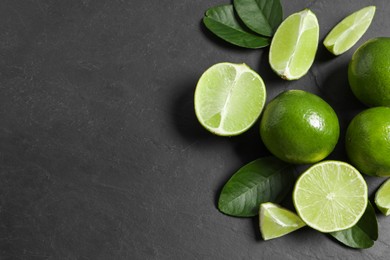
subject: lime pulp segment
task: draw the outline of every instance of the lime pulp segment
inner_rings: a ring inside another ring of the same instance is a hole
[[[215,64],[203,73],[199,80],[196,88],[194,101],[196,115],[199,121],[206,129],[215,134],[225,136],[237,135],[245,131],[251,127],[259,117],[264,105],[266,97],[266,90],[262,78],[245,64],[235,64],[226,62]]]
[[[294,213],[271,202],[262,203],[260,207],[259,217],[260,229],[263,239],[267,240],[283,236],[296,230],[306,225],[301,219],[301,218]]]
[[[332,29],[326,37],[323,43],[328,50],[335,55],[339,55],[349,50],[363,35],[366,32],[372,21],[375,13],[376,7],[374,6],[368,6],[353,13],[345,18]]]
[[[295,13],[286,18],[277,29],[271,42],[269,60],[272,69],[281,77],[288,80],[293,80],[298,79],[307,73],[313,63],[318,46],[319,34],[319,25],[316,15],[308,9],[306,9],[300,12]]]
[[[375,203],[380,211],[385,215],[387,216],[390,215],[390,179],[387,180],[387,181],[383,183],[376,193],[375,198]]]
[[[367,204],[367,185],[361,174],[352,166],[346,163],[337,161],[323,161],[312,166],[300,176],[296,183],[293,194],[293,201],[298,214],[307,225],[322,232],[331,232],[343,230],[354,226],[359,220],[365,211]]]

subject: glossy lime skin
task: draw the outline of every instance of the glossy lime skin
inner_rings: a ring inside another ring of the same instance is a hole
[[[354,117],[347,129],[346,136],[346,152],[351,162],[359,171],[368,175],[379,176],[390,176],[390,107],[376,107],[365,110]]]
[[[369,40],[358,48],[353,55],[348,68],[348,78],[351,89],[355,96],[363,103],[368,106],[390,106],[390,38],[381,37],[383,38],[376,38]]]
[[[333,150],[338,141],[340,130],[337,116],[331,106],[318,96],[302,90],[290,90],[282,93],[269,102],[265,109],[260,122],[260,134],[263,142],[272,154],[284,161],[297,164],[305,164],[318,162],[328,156]]]

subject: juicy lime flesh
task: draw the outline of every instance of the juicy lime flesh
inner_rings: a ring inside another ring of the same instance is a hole
[[[383,38],[375,38],[368,41],[359,47],[353,55],[348,68],[348,78],[351,89],[354,94],[360,101],[368,106],[390,106],[390,38],[381,37]]]
[[[390,215],[390,179],[389,179],[385,182],[384,182],[378,190],[375,196],[375,203],[380,211],[387,216]]]
[[[369,6],[355,12],[348,16],[335,26],[329,33],[324,40],[324,45],[332,54],[339,55],[349,50],[362,36],[367,30],[371,23],[374,16],[376,10],[375,6]]]
[[[356,224],[364,212],[367,205],[367,186],[361,175],[355,168],[348,164],[336,161],[324,161],[313,166],[300,176],[294,189],[293,196],[294,205],[299,215],[306,224],[311,227],[322,232],[330,232],[337,231],[349,228]]]
[[[390,176],[390,107],[376,107],[374,108],[366,109],[353,118],[347,129],[346,136],[346,152],[352,164],[360,171],[368,175],[379,176]]]
[[[336,114],[329,104],[319,97],[311,93],[300,90],[291,90],[284,92],[269,102],[265,108],[260,123],[260,134],[263,142],[270,152],[280,159],[287,162],[301,164],[318,162],[328,156],[333,150],[338,141],[340,129],[338,119]]]
[[[220,63],[209,68],[200,78],[195,91],[195,109],[197,117],[200,122],[205,128],[214,133],[220,135],[234,135],[239,134],[247,130],[258,118],[264,106],[266,95],[266,91],[263,81],[259,75],[244,64]]]
[[[275,72],[283,78],[290,80],[297,79],[305,75],[311,66],[314,60],[318,45],[319,29],[317,18],[310,10],[306,9],[298,13],[293,14],[284,20],[276,31],[270,46],[270,50],[269,61],[272,68]]]
[[[266,240],[283,236],[296,230],[306,225],[295,213],[294,213],[275,204],[269,202],[261,204],[259,217],[260,219],[260,229],[263,239]]]

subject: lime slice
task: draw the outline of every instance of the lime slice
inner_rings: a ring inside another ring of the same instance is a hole
[[[380,211],[385,215],[387,216],[390,215],[390,179],[387,180],[387,181],[383,183],[376,193],[375,198],[375,203]]]
[[[294,213],[273,203],[268,202],[266,203],[262,203],[260,207],[259,218],[260,231],[264,240],[267,240],[283,236],[296,230],[306,225],[301,219],[301,218]]]
[[[296,183],[293,193],[293,199],[295,207],[299,215],[306,224],[314,229],[323,232],[331,232],[343,230],[354,226],[359,220],[363,214],[366,208],[368,199],[367,185],[361,174],[352,166],[346,163],[337,161],[324,161],[312,166],[300,176]]]
[[[218,63],[206,70],[200,78],[196,87],[194,100],[196,115],[199,121],[206,129],[215,134],[225,136],[237,135],[244,132],[252,126],[258,118],[264,106],[266,98],[266,90],[262,78],[245,64],[222,63]]]
[[[366,31],[370,25],[374,16],[376,8],[375,6],[368,6],[353,13],[345,18],[332,29],[329,33],[324,40],[323,44],[329,51],[335,55],[339,55],[349,50],[362,36]]]
[[[276,31],[271,43],[269,57],[269,61],[272,68],[278,75],[285,79],[290,80],[298,79],[307,73],[313,63],[318,46],[319,32],[319,25],[315,14],[308,9],[306,9],[300,12],[292,14],[283,21]]]

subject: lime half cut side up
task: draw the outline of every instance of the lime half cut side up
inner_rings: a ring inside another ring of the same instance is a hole
[[[376,193],[375,198],[375,203],[378,208],[383,214],[387,216],[390,215],[390,179],[389,179],[383,183],[380,187]]]
[[[261,234],[264,240],[267,240],[283,236],[296,230],[306,225],[301,219],[301,218],[291,211],[281,207],[279,205],[269,202],[260,204],[259,222]]]
[[[271,42],[269,56],[269,62],[273,70],[281,77],[288,80],[292,80],[299,79],[307,73],[313,63],[318,46],[319,36],[319,25],[316,15],[308,9],[306,9],[300,12],[295,13],[286,18],[277,29]]]
[[[334,27],[329,33],[324,40],[323,44],[329,51],[335,55],[339,55],[349,50],[363,35],[366,32],[372,21],[375,13],[376,7],[374,6],[368,6],[353,13],[345,18]]]
[[[264,83],[261,77],[254,71],[245,64],[236,64],[224,62],[216,64],[212,66],[204,72],[200,78],[196,87],[194,101],[196,115],[200,123],[208,130],[216,135],[227,136],[231,136],[241,134],[250,128],[256,121],[260,115],[263,109],[266,98],[266,91]]]
[[[367,185],[361,174],[352,166],[346,163],[338,161],[323,161],[312,166],[299,177],[296,183],[293,193],[293,201],[298,214],[307,225],[321,232],[331,232],[343,230],[354,226],[359,220],[364,213],[367,206],[368,196],[368,192]]]

